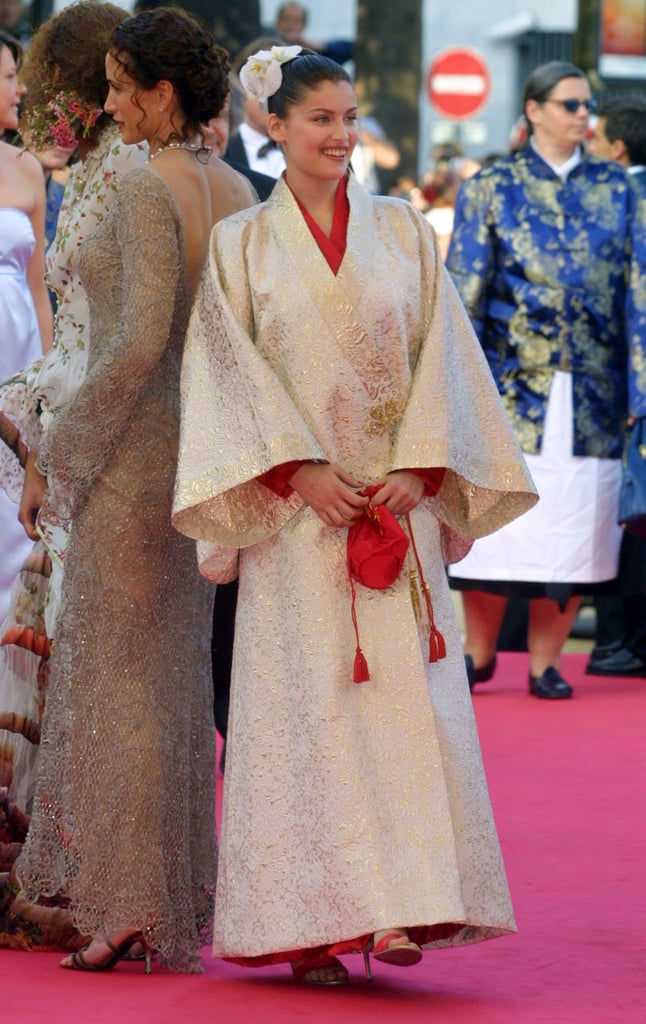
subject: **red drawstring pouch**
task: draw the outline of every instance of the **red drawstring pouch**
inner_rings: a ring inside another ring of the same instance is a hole
[[[370,679],[367,662],[360,646],[355,606],[356,596],[354,580],[371,589],[385,589],[397,579],[405,562],[410,543],[408,536],[391,511],[384,505],[374,506],[369,502],[362,515],[348,528],[347,545],[347,565],[352,595],[351,613],[357,642],[356,647],[353,679],[357,684]],[[431,636],[439,637],[440,644],[436,654],[437,642],[431,641],[431,662],[445,656],[444,641],[434,625],[428,588],[422,576],[423,592],[427,606]],[[372,485],[358,493],[370,499],[381,489],[381,485]],[[421,568],[417,551],[413,543],[416,558],[421,575]],[[410,520],[407,516],[410,530]]]
[[[374,506],[369,503],[364,510],[364,514],[349,527],[347,541],[347,560],[350,577],[368,588],[383,589],[391,585],[398,576],[404,563],[409,546],[409,538],[390,510],[384,506]],[[362,496],[370,498],[381,488],[378,484],[359,492]]]
[[[370,680],[367,662],[360,646],[355,606],[356,594],[354,584],[355,580],[364,586],[376,589],[384,589],[392,584],[398,576],[404,563],[409,545],[409,539],[393,514],[384,506],[373,506],[370,502],[365,508],[362,516],[356,520],[348,530],[347,543],[347,564],[352,594],[351,612],[357,642],[356,647],[353,680],[358,683]],[[380,490],[380,485],[373,485],[360,492],[361,496],[371,498]]]

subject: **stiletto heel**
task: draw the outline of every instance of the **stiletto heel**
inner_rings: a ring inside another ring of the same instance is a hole
[[[366,978],[368,982],[372,982],[373,978],[369,954],[369,949],[366,945],[362,950],[363,955]]]
[[[152,960],[155,950],[149,940],[152,935],[152,927],[149,925],[141,935],[140,941],[143,947],[143,953],[145,961],[145,974],[149,976],[152,972]]]
[[[144,947],[145,967],[145,973],[150,975],[153,950],[146,938],[148,932],[144,933],[140,931],[128,935],[117,944],[113,944],[109,939],[97,941],[108,948],[108,953],[103,959],[95,963],[87,960],[86,955],[92,944],[74,953],[60,961],[60,966],[67,969],[89,971],[107,971],[113,969],[119,961],[127,957],[132,947],[137,943],[141,943]]]

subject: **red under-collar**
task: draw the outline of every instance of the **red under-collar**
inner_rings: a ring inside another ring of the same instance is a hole
[[[347,178],[342,178],[339,183],[336,191],[332,229],[330,238],[324,233],[294,193],[292,193],[320,250],[334,274],[338,273],[345,254],[347,242],[347,230],[349,218],[349,202],[347,196]]]

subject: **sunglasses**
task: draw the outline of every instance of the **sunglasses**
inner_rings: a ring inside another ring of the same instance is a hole
[[[594,113],[597,108],[597,102],[593,99],[580,100],[573,98],[566,99],[548,99],[542,102],[549,103],[555,103],[563,107],[566,112],[570,114],[576,114],[581,106],[585,107],[588,113]]]

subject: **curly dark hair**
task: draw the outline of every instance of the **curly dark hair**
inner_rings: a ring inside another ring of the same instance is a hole
[[[58,89],[75,93],[85,104],[102,108],[108,93],[105,75],[105,57],[114,28],[128,16],[128,12],[113,4],[102,0],[79,0],[44,22],[32,38],[21,69],[21,77],[28,89],[22,103],[24,113],[45,103],[51,93],[53,85]],[[93,131],[94,136],[112,120],[107,114],[102,114]]]
[[[185,120],[183,131],[174,133],[178,137],[199,133],[201,125],[220,113],[226,101],[229,90],[229,64],[227,52],[215,43],[211,34],[186,12],[178,8],[163,7],[143,11],[121,23],[113,32],[109,52],[141,91],[149,90],[162,80],[170,82],[174,89]],[[136,102],[137,88],[133,96]]]

